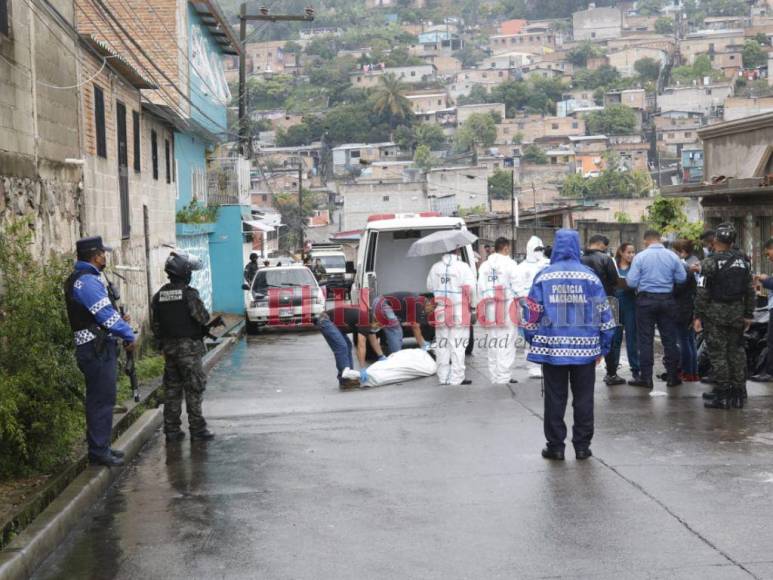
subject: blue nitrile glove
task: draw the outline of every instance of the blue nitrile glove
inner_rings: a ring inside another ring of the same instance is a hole
[[[378,359],[379,362],[387,360],[387,357],[384,355],[380,355]]]
[[[360,369],[360,382],[362,383],[366,383],[368,379],[368,375],[366,369]]]
[[[425,342],[422,348],[423,351],[427,352],[430,350],[430,346],[431,346],[429,342]]]

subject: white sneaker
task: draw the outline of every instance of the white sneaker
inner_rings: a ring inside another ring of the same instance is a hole
[[[359,371],[351,369],[347,367],[342,372],[342,378],[350,380],[358,380],[359,382],[360,376]]]

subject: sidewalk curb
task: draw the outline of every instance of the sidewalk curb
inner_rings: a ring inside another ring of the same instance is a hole
[[[109,487],[123,468],[112,469],[103,467],[90,466],[83,472],[28,526],[0,554],[0,580],[16,580],[29,578],[37,567],[51,554],[66,537],[79,520],[100,498]],[[162,423],[162,409],[153,409],[145,412],[115,443],[115,448],[125,451],[127,464],[133,459]]]

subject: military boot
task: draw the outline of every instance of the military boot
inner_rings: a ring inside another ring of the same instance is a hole
[[[727,385],[726,385],[717,389],[713,398],[704,402],[704,407],[711,409],[730,409],[733,399],[733,395],[734,389]]]
[[[701,397],[705,400],[712,400],[716,398],[717,393],[721,391],[721,387],[717,386],[710,391],[704,392]]]
[[[737,387],[733,389],[732,402],[732,406],[737,409],[742,409],[745,405],[748,394],[745,386],[743,387]]]

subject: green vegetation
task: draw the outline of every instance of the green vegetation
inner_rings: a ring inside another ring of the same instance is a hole
[[[284,251],[292,251],[299,247],[300,243],[299,233],[301,225],[306,218],[312,216],[314,212],[323,202],[322,197],[316,193],[304,190],[302,194],[303,202],[303,210],[300,212],[297,192],[282,192],[274,195],[274,206],[282,216],[282,223],[288,226],[283,232],[279,239],[279,250]]]
[[[637,120],[634,110],[624,105],[609,105],[605,109],[591,112],[586,118],[586,126],[589,134],[618,135],[629,135],[636,134],[637,130]]]
[[[573,12],[586,9],[591,0],[500,0],[494,9],[494,16],[505,18],[521,18],[533,20],[563,18],[570,18]],[[596,0],[595,5],[600,6],[608,6],[615,5],[615,0]]]
[[[65,461],[74,444],[84,436],[84,415],[82,402],[75,393],[83,393],[83,379],[76,366],[72,344],[72,334],[66,315],[63,290],[64,281],[69,274],[71,261],[62,256],[49,256],[42,260],[34,259],[31,250],[31,223],[23,218],[5,226],[0,232],[0,479],[47,471]]]
[[[704,77],[708,77],[712,80],[717,81],[724,79],[724,74],[720,71],[712,68],[712,64],[708,55],[700,55],[695,58],[693,65],[685,65],[673,68],[671,74],[673,83],[689,84],[693,81],[701,81]]]
[[[455,137],[455,142],[456,150],[460,152],[469,151],[475,146],[489,147],[495,143],[497,134],[495,120],[491,114],[485,113],[476,113],[471,115],[457,131]]]
[[[637,10],[640,15],[647,16],[654,16],[660,14],[661,11],[664,5],[664,0],[638,0],[637,5]]]
[[[660,73],[661,65],[659,61],[650,57],[645,57],[638,60],[634,64],[634,68],[640,78],[645,81],[650,81],[655,82],[658,78]]]
[[[703,224],[699,222],[691,222],[684,210],[686,203],[685,198],[664,198],[658,194],[648,208],[645,220],[648,224],[663,234],[673,233],[682,238],[698,241],[703,230]]]
[[[205,206],[201,204],[196,200],[192,200],[189,204],[176,213],[176,223],[193,224],[215,223],[217,217],[218,207],[214,205],[210,206]]]
[[[410,101],[405,96],[405,85],[401,82],[393,75],[389,74],[380,77],[378,86],[374,91],[372,97],[372,103],[373,111],[393,129],[402,123],[409,122],[413,117],[412,109]]]
[[[535,78],[528,80],[512,80],[506,81],[492,88],[491,93],[487,93],[482,86],[477,85],[472,88],[470,95],[459,99],[457,104],[504,103],[506,107],[506,116],[510,118],[514,117],[516,112],[524,110],[531,113],[554,115],[556,111],[555,103],[560,99],[568,87],[561,81],[554,79]]]
[[[512,172],[499,169],[496,169],[493,175],[488,178],[488,192],[492,199],[510,199],[512,194]]]
[[[604,55],[602,48],[597,45],[589,41],[583,41],[580,45],[568,52],[568,61],[575,66],[579,67],[583,67],[587,66],[588,60],[592,58],[597,58]]]
[[[525,147],[523,151],[522,158],[524,162],[542,165],[547,164],[549,160],[545,152],[538,146],[534,144],[530,144]]]
[[[613,88],[621,88],[622,77],[617,69],[609,65],[603,65],[594,70],[586,69],[582,69],[575,72],[574,81],[574,85],[579,88],[591,90],[601,88],[607,90]]]
[[[141,383],[146,382],[159,377],[163,375],[164,367],[164,357],[158,354],[152,354],[138,359],[135,365],[138,381]],[[130,399],[132,395],[129,378],[124,374],[120,374],[118,382],[117,397],[117,401],[125,401]]]
[[[609,152],[604,155],[605,168],[598,177],[584,177],[579,174],[570,175],[565,180],[561,188],[561,196],[576,198],[633,197],[642,197],[648,195],[654,186],[648,172],[640,170],[629,170],[623,167],[619,155],[613,152]]]
[[[424,171],[428,171],[431,169],[435,162],[430,149],[425,143],[417,146],[414,156],[414,161],[415,165]]]
[[[475,216],[485,215],[487,211],[486,206],[483,204],[469,208],[459,208],[458,213],[460,217]]]
[[[683,0],[684,11],[691,26],[702,27],[704,18],[711,16],[742,16],[750,14],[747,0]]]
[[[614,218],[617,223],[624,224],[632,223],[632,220],[628,213],[621,211],[619,211],[614,213]]]
[[[762,45],[756,40],[750,39],[745,42],[742,53],[743,65],[746,68],[755,68],[767,65],[768,53],[762,49]]]
[[[656,33],[661,34],[674,34],[674,23],[672,18],[668,17],[660,17],[655,21],[655,25],[654,25]]]

